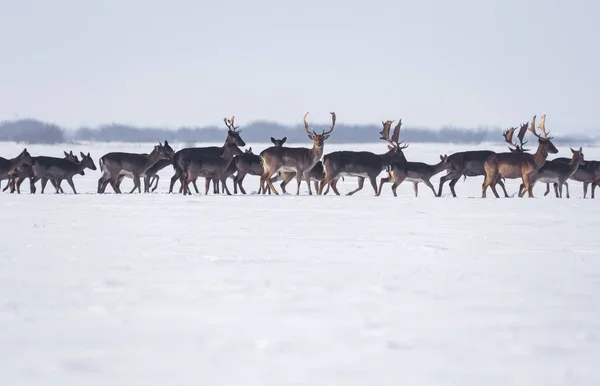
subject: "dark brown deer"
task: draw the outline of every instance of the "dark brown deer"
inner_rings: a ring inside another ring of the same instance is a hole
[[[144,175],[144,192],[148,193],[153,192],[157,189],[158,183],[160,178],[158,174],[159,171],[172,164],[172,160],[170,159],[162,159],[157,162],[147,170]],[[151,186],[154,185],[154,187]]]
[[[485,161],[484,166],[486,173],[486,177],[482,187],[482,198],[486,198],[486,190],[490,186],[496,198],[499,197],[495,186],[500,178],[506,178],[511,179],[522,178],[523,183],[528,193],[529,197],[533,197],[532,188],[530,182],[531,176],[543,166],[547,158],[549,153],[556,154],[558,151],[552,142],[545,129],[545,113],[541,118],[541,122],[538,128],[543,132],[543,137],[536,132],[534,116],[528,129],[538,138],[538,147],[536,153],[533,155],[524,151],[517,151],[513,152],[492,154]],[[514,143],[510,144],[516,148]]]
[[[2,180],[9,179],[9,174],[16,169],[24,164],[32,165],[33,161],[31,156],[25,147],[24,150],[16,157],[11,159],[7,159],[0,157],[0,184]]]
[[[399,135],[402,124],[402,120],[400,119],[393,132],[391,140],[389,134],[393,121],[382,122],[383,126],[380,139],[385,140],[388,144],[388,152],[381,154],[377,154],[367,151],[336,151],[328,154],[323,157],[323,165],[325,176],[320,185],[318,194],[322,194],[324,187],[329,184],[336,195],[340,195],[336,186],[338,177],[345,176],[353,176],[358,178],[358,187],[346,195],[352,195],[363,188],[365,179],[368,178],[373,188],[376,195],[378,191],[376,178],[386,166],[395,161],[407,162],[402,150],[409,146],[399,142]]]
[[[130,193],[131,194],[137,189],[141,194],[141,185],[140,178],[144,176],[148,169],[157,163],[160,159],[170,159],[173,155],[173,150],[166,140],[163,144],[159,142],[150,154],[140,153],[110,152],[100,158],[99,163],[102,174],[98,181],[98,193],[104,193],[106,186],[110,183],[115,193],[121,194],[120,183],[125,176],[133,179],[134,186]]]
[[[209,182],[216,178],[221,184],[227,195],[232,195],[226,186],[227,171],[234,157],[243,153],[233,141],[224,145],[220,154],[216,155],[207,152],[202,155],[196,155],[188,159],[183,169],[185,170],[183,185],[183,195],[190,194],[189,184],[194,181],[199,177],[204,177],[206,180],[205,189],[205,194],[208,194]],[[235,132],[238,127],[233,126],[235,121],[224,118],[224,122],[230,132]]]
[[[31,180],[34,176],[32,166],[27,164],[23,164],[10,173],[10,177],[8,185],[2,190],[4,191],[10,188],[10,193],[14,193],[15,189],[19,195],[20,193],[20,187],[25,180],[30,180],[30,193],[35,193],[36,189],[35,184],[31,184]],[[63,179],[52,179],[51,182],[57,192],[64,193],[60,184]],[[65,158],[73,162],[79,162],[78,157],[71,151],[68,153],[64,151]],[[45,177],[41,179],[42,181],[42,193],[44,193],[45,187],[48,181]],[[36,157],[32,157],[32,163],[35,163]],[[83,170],[79,174],[84,175]]]
[[[549,185],[551,182],[554,186],[557,199],[558,198],[562,198],[562,189],[563,185],[566,185],[567,193],[567,198],[570,198],[567,181],[578,169],[581,164],[585,162],[581,146],[579,150],[574,150],[570,148],[573,154],[568,163],[555,160],[546,161],[542,167],[530,177],[530,182],[533,188],[537,182],[547,183],[547,190],[544,196],[548,195],[549,189]],[[523,196],[525,192],[524,184],[521,184],[519,190],[519,197]]]
[[[93,170],[96,170],[96,166],[91,158],[90,153],[86,154],[80,152],[81,158],[80,162],[76,163],[64,158],[46,157],[42,156],[36,157],[33,165],[32,165],[34,176],[31,180],[32,185],[33,184],[42,178],[46,178],[50,180],[55,179],[66,179],[72,189],[74,194],[77,194],[73,181],[73,177],[78,174],[86,168]]]
[[[175,153],[173,157],[173,166],[175,173],[172,177],[169,190],[172,194],[174,185],[178,179],[182,183],[188,162],[192,159],[210,156],[217,157],[223,153],[223,149],[231,144],[241,147],[247,146],[239,134],[243,131],[234,126],[235,115],[231,120],[227,120],[226,125],[229,121],[234,129],[229,129],[227,135],[224,145],[220,147],[218,146],[190,148],[184,148]],[[194,180],[193,184],[197,194],[199,192]],[[181,186],[179,191],[183,193],[183,186]]]
[[[308,124],[306,121],[307,112],[304,117],[304,127],[308,136],[313,142],[313,148],[295,147],[279,147],[275,146],[267,148],[260,153],[261,163],[264,171],[260,179],[260,190],[262,194],[266,194],[266,185],[268,185],[273,193],[277,195],[279,194],[271,181],[272,176],[280,171],[287,172],[296,172],[295,176],[297,181],[297,190],[296,195],[300,194],[300,185],[303,177],[308,185],[309,195],[312,195],[312,190],[310,184],[310,171],[323,156],[324,142],[329,137],[335,126],[336,120],[336,113],[331,111],[332,123],[328,131],[323,130],[321,134],[317,134],[313,129],[310,133]]]
[[[413,183],[413,188],[416,198],[418,195],[418,184],[422,182],[431,189],[436,198],[437,194],[430,180],[433,176],[447,169],[448,159],[448,155],[440,156],[440,162],[436,164],[432,165],[420,162],[395,162],[391,163],[389,168],[388,177],[381,178],[378,191],[376,195],[380,196],[383,184],[386,183],[392,182],[393,184],[391,188],[394,196],[397,196],[396,188],[405,180]]]
[[[441,177],[439,183],[439,187],[437,196],[441,198],[444,183],[450,181],[449,185],[453,197],[457,197],[455,190],[455,185],[462,178],[480,176],[485,176],[484,161],[491,155],[496,153],[489,150],[477,150],[475,151],[467,151],[454,153],[448,156],[448,163],[447,174]],[[523,139],[529,125],[526,123],[521,126],[518,136],[521,144],[514,147],[508,147],[511,152],[523,151],[524,147]],[[506,142],[513,146],[512,138],[516,128],[510,128],[503,133]],[[497,182],[503,190],[505,197],[509,197],[503,181],[500,178]]]

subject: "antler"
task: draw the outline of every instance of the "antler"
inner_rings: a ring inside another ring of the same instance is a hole
[[[306,118],[309,113],[310,112],[307,112],[304,117],[303,119],[306,133],[308,134],[309,138],[313,138],[312,137],[317,134],[313,131],[312,133],[308,131],[309,127],[309,126],[306,120]]]
[[[389,133],[393,120],[388,120],[384,122],[382,120],[383,127],[382,131],[379,134],[381,135],[380,139],[389,140]]]
[[[336,121],[336,116],[335,112],[330,112],[330,113],[332,116],[332,124],[329,130],[330,131],[325,132],[324,129],[321,135],[325,135],[329,134],[333,131]]]
[[[541,137],[537,134],[537,133],[535,129],[535,123],[536,115],[534,115],[531,122],[530,123],[528,129],[531,132],[536,136],[539,138]]]
[[[545,127],[545,122],[546,114],[543,114],[541,117],[541,121],[538,127],[543,133],[545,138],[548,139],[552,139],[552,137],[549,137],[549,132],[546,132]]]
[[[523,141],[528,127],[528,123],[527,122],[523,124],[522,124],[519,131],[518,136],[521,146],[520,146],[523,151],[528,151],[531,149],[524,149],[524,145],[528,142],[527,141]]]
[[[505,139],[505,142],[509,144],[511,146],[518,149],[518,145],[517,145],[513,142],[512,138],[516,129],[515,127],[511,127],[503,132],[503,135]]]
[[[383,138],[385,139],[391,144],[401,150],[407,148],[409,144],[400,145],[404,142],[399,142],[399,135],[402,124],[402,119],[400,119],[394,129],[391,140],[390,138],[389,140],[389,128],[388,131],[388,138]],[[391,124],[392,120],[391,122],[390,120],[390,126]]]

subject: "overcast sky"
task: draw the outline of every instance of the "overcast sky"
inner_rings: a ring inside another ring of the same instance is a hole
[[[543,0],[331,1],[318,0],[286,1],[106,0],[93,2],[78,0],[0,0],[0,120],[33,117],[70,127],[115,122],[155,126],[222,124],[222,117],[235,114],[237,124],[260,119],[298,124],[307,110],[313,123],[326,123],[331,111],[336,111],[339,123],[377,123],[382,120],[403,118],[405,125],[426,127],[497,125],[505,127],[527,121],[534,114],[547,113],[547,127],[555,133],[600,128],[595,119],[600,87],[600,52],[598,48],[600,2]]]

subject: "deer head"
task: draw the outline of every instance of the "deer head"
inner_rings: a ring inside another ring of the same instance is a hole
[[[529,126],[529,130],[538,138],[539,145],[548,153],[553,154],[559,153],[557,149],[551,141],[554,137],[550,137],[548,133],[545,128],[545,122],[546,114],[541,115],[541,122],[538,127],[544,135],[543,137],[536,132],[535,123],[536,116],[534,115],[532,120]]]
[[[241,138],[240,134],[242,130],[237,130],[240,126],[235,127],[234,122],[235,116],[232,116],[231,120],[224,118],[224,121],[228,129],[228,136],[225,144],[233,144],[239,147],[243,147],[247,144]]]
[[[96,170],[97,169],[93,160],[91,157],[89,151],[87,155],[82,152],[80,152],[81,159],[80,164],[84,166],[84,168],[86,167],[92,170]]]
[[[17,158],[21,160],[23,164],[31,165],[34,163],[30,154],[25,147],[24,149],[19,155]]]
[[[584,155],[582,151],[582,147],[580,147],[579,150],[575,150],[571,148],[570,149],[573,155],[572,154],[571,164],[575,164],[576,163],[581,165],[586,163],[585,162]]]
[[[335,112],[331,112],[332,118],[332,123],[328,131],[323,130],[321,134],[317,134],[314,130],[309,131],[309,126],[306,120],[306,118],[309,113],[307,112],[303,118],[305,130],[309,138],[313,140],[313,144],[315,148],[322,148],[324,145],[324,141],[329,138],[330,134],[333,130],[336,122],[336,116]]]
[[[278,147],[282,147],[285,142],[286,142],[287,138],[288,137],[282,137],[284,138],[280,139],[279,140],[272,137],[271,136],[271,141],[274,145],[274,146]]]

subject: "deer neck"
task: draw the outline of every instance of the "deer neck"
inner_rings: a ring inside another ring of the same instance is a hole
[[[240,154],[241,152],[237,145],[225,145],[221,157],[223,159],[226,161],[227,165],[231,162],[236,154]]]
[[[314,144],[313,143],[313,147],[311,150],[311,155],[314,162],[315,160],[315,162],[321,159],[322,156],[324,151],[324,147],[318,147]]]
[[[144,167],[144,172],[145,172],[157,163],[159,160],[160,159],[158,153],[154,151],[152,151],[148,156],[146,163]]]
[[[539,144],[535,154],[533,156],[533,160],[535,165],[537,169],[541,168],[544,164],[548,156],[548,152],[547,151],[543,146],[542,144]]]
[[[434,165],[433,166],[433,175],[435,175],[441,172],[446,169],[446,168],[443,161],[440,161],[440,162]]]
[[[577,170],[581,163],[581,157],[573,157],[569,163],[570,169],[571,171],[575,171]]]
[[[10,170],[12,170],[23,165],[24,163],[24,157],[21,155],[9,160],[10,164]]]

